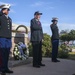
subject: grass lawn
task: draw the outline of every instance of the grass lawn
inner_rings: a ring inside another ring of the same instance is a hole
[[[75,52],[69,52],[69,56],[68,59],[75,60]]]

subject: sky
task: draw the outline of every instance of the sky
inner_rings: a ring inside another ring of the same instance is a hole
[[[28,26],[30,26],[30,21],[33,17],[34,19],[34,13],[35,11],[39,11],[43,13],[43,16],[42,14],[40,21],[42,22],[43,32],[45,33],[49,33],[47,34],[51,35],[50,25],[51,23],[52,17],[57,17],[58,19],[58,23],[59,31],[64,30],[68,30],[75,29],[75,0],[0,0],[0,5],[3,4],[7,4],[5,3],[10,4],[11,4],[11,10],[9,15],[12,19],[13,23],[18,24],[22,24]]]

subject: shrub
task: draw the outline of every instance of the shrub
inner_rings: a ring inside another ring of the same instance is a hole
[[[69,52],[66,45],[62,44],[59,48],[58,57],[61,58],[68,58],[69,54]]]
[[[51,57],[51,50],[48,48],[47,48],[45,53],[45,57]]]
[[[33,54],[32,49],[32,44],[30,43],[28,47],[29,51],[29,55],[31,58]]]
[[[69,55],[67,50],[60,50],[58,54],[58,57],[61,58],[68,58]]]

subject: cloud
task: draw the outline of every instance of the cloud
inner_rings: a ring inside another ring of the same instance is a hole
[[[53,6],[53,2],[43,2],[45,1],[41,2],[43,1],[39,1],[37,2],[36,2],[30,5],[30,7],[37,8],[43,8],[46,12],[48,10],[52,10],[56,8]]]
[[[3,4],[10,4],[11,6],[15,6],[16,4],[9,3],[3,2],[0,1],[0,5]]]
[[[61,31],[62,30],[66,30],[67,29],[68,30],[75,29],[75,24],[65,23],[62,23],[58,24],[58,25]]]
[[[33,4],[31,4],[32,7],[36,7],[41,6],[45,3],[43,2],[37,2]]]
[[[56,8],[54,7],[50,6],[45,8],[47,9],[47,10]]]
[[[36,2],[30,5],[32,7],[43,7],[49,9],[54,9],[54,7],[53,6],[49,6],[53,3],[51,2],[43,2],[45,1],[41,2],[43,1],[40,1]]]

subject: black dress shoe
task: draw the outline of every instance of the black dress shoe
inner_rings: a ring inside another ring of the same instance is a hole
[[[13,73],[13,71],[12,71],[8,69],[8,70],[3,71],[2,73]]]
[[[2,75],[6,75],[6,73],[0,73]]]
[[[52,60],[52,62],[60,62],[60,60]]]
[[[60,62],[60,60],[57,60],[57,62]]]
[[[40,66],[45,66],[45,64],[40,64]]]
[[[40,65],[33,65],[33,67],[38,68],[40,68]]]
[[[0,75],[5,75],[7,74],[0,71]]]

